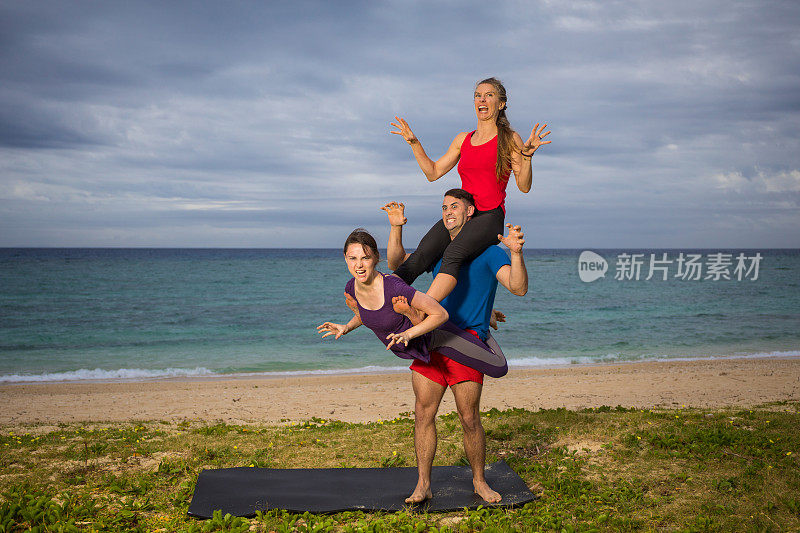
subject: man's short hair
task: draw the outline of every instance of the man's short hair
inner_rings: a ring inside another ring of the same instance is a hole
[[[468,206],[475,206],[475,203],[473,195],[465,190],[460,188],[453,188],[446,192],[443,196],[448,196],[456,198],[465,201]]]

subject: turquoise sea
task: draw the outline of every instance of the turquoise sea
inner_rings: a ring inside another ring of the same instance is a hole
[[[361,372],[401,368],[404,362],[387,353],[371,332],[362,328],[336,341],[320,339],[315,327],[326,320],[346,322],[351,315],[343,302],[343,288],[349,277],[339,249],[0,249],[0,382],[141,379],[162,377],[262,373],[331,373],[357,370]],[[579,250],[526,250],[531,289],[525,297],[517,297],[500,288],[495,306],[509,317],[495,335],[513,367],[682,358],[800,356],[800,250],[593,250],[608,262],[606,277],[583,283],[578,273]],[[680,254],[699,254],[707,264],[715,253],[732,254],[729,278],[683,279],[677,275]],[[615,279],[615,266],[622,254],[642,254],[644,265],[639,279]],[[737,254],[761,255],[758,272],[737,280],[734,270]],[[650,253],[661,260],[667,253],[667,281],[660,272],[646,281]],[[431,281],[428,274],[414,284],[423,291]]]

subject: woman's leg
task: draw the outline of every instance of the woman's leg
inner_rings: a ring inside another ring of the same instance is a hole
[[[492,377],[498,378],[504,376],[508,370],[507,361],[500,347],[490,333],[485,343],[470,333],[460,329],[448,320],[442,326],[431,332],[428,348],[429,352],[435,351],[455,361]]]
[[[439,220],[428,232],[423,238],[414,252],[393,272],[409,285],[411,285],[417,277],[431,268],[437,262],[451,242],[449,233],[445,227],[443,221]]]
[[[441,302],[455,287],[458,276],[458,271],[462,263],[475,258],[492,245],[498,243],[497,234],[504,234],[504,214],[501,207],[488,211],[480,212],[466,223],[458,234],[444,250],[441,267],[426,294]]]

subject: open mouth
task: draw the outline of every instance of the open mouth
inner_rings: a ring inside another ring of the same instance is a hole
[[[478,111],[481,112],[488,112],[488,106],[478,106]]]

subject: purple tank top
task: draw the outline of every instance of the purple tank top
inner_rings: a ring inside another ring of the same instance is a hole
[[[387,335],[391,333],[399,333],[412,327],[411,321],[405,316],[395,312],[392,307],[392,298],[396,296],[405,296],[408,302],[412,301],[416,290],[408,285],[399,277],[378,273],[383,276],[384,298],[384,305],[379,310],[369,310],[358,304],[359,313],[363,324],[375,333],[384,345],[388,345]],[[396,344],[389,349],[396,355],[404,359],[418,359],[428,363],[430,359],[428,348],[428,334],[410,340],[408,348],[401,344]],[[346,284],[345,292],[357,300],[354,289],[355,281],[352,277]]]

